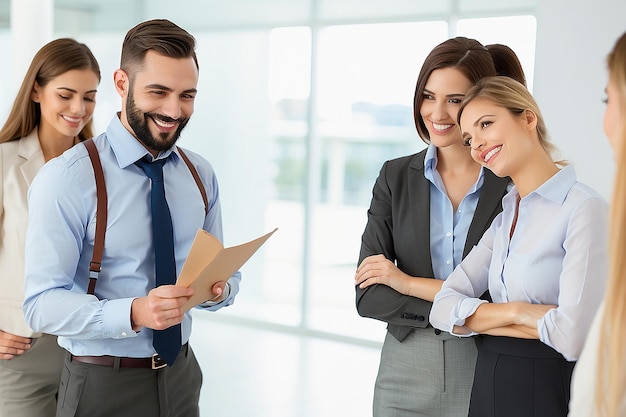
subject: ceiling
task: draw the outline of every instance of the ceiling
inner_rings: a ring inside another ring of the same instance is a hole
[[[192,31],[243,28],[270,27],[293,25],[306,25],[315,20],[330,24],[372,21],[387,21],[431,19],[444,19],[457,14],[486,16],[487,15],[527,13],[534,10],[536,0],[390,0],[383,1],[377,0],[176,0],[176,7],[172,7],[173,0],[49,0],[54,2],[54,29],[59,33],[113,31],[124,31],[140,21],[153,18],[167,18]],[[10,10],[11,0],[0,0],[0,29],[10,27]]]

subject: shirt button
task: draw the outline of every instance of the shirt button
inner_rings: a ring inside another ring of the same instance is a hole
[[[452,233],[451,232],[447,232],[446,235],[446,237],[451,237],[452,235]]]
[[[124,338],[125,336],[126,338],[127,334],[126,332],[122,332],[121,334]]]
[[[453,262],[449,259],[447,261],[446,259],[446,264],[449,265]]]

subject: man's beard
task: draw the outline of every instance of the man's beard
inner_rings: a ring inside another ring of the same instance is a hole
[[[128,122],[138,140],[146,147],[159,152],[164,151],[170,148],[175,144],[184,128],[188,122],[189,118],[177,119],[173,119],[167,116],[154,113],[143,113],[136,105],[134,101],[134,96],[131,89],[127,98],[126,107],[126,114]],[[163,132],[158,134],[158,137],[153,136],[149,129],[148,118],[157,119],[166,123],[179,122],[178,128],[172,133],[167,133]]]

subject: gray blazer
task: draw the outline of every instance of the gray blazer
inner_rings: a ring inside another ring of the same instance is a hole
[[[359,263],[369,255],[382,254],[388,259],[396,262],[399,269],[412,276],[432,278],[434,274],[432,266],[430,250],[430,182],[424,177],[424,161],[426,149],[416,154],[388,161],[382,167],[373,189],[373,196],[368,213],[368,220],[362,239]],[[388,323],[387,329],[397,340],[402,341],[416,328],[423,328],[429,325],[428,317],[433,303],[414,297],[404,295],[385,285],[378,284],[362,289],[356,286],[356,305],[359,315],[380,320]],[[490,170],[484,169],[484,180],[476,210],[468,232],[463,257],[476,245],[497,214],[502,210],[501,199],[507,193],[508,178],[498,178]]]

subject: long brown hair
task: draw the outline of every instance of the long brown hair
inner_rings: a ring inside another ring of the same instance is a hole
[[[488,44],[486,47],[490,53],[494,62],[497,74],[498,75],[508,76],[518,81],[526,86],[526,80],[522,65],[519,59],[512,49],[506,45],[500,44]]]
[[[93,71],[100,81],[101,77],[99,64],[89,48],[84,44],[70,38],[59,38],[44,45],[34,56],[19,89],[6,122],[0,131],[0,143],[18,139],[28,135],[33,129],[39,125],[41,114],[40,105],[31,99],[31,94],[36,81],[43,88],[54,78],[71,70],[79,70],[88,69]],[[93,122],[91,118],[85,125],[78,136],[81,141],[93,137]]]
[[[611,223],[609,257],[609,275],[605,298],[605,307],[602,319],[598,353],[597,382],[595,389],[596,410],[599,416],[615,417],[623,415],[626,390],[626,360],[624,349],[626,349],[626,291],[626,257],[623,252],[626,245],[626,32],[616,42],[607,59],[609,78],[619,91],[620,109],[622,113],[619,152],[616,156],[617,164],[611,211]]]

